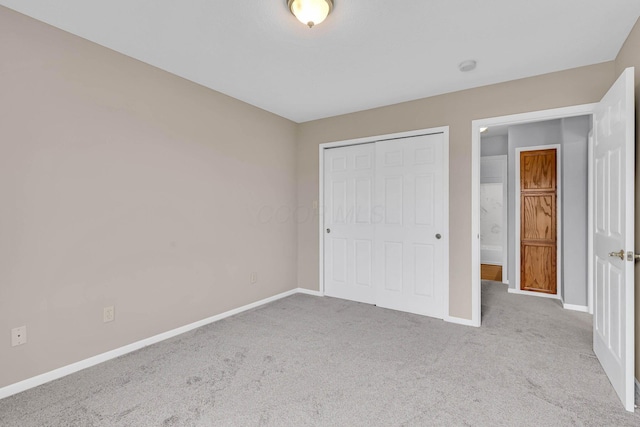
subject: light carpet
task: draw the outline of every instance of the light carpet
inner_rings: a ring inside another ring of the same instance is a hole
[[[37,426],[423,426],[640,426],[640,415],[625,412],[592,351],[591,315],[564,310],[556,300],[508,294],[505,285],[487,282],[483,284],[482,328],[473,328],[349,301],[298,294],[232,317],[0,401],[0,426]]]

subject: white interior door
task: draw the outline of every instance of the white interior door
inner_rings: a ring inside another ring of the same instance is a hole
[[[595,115],[595,143],[594,152],[595,184],[595,216],[594,258],[595,274],[594,305],[594,330],[593,339],[594,351],[626,409],[634,411],[634,278],[633,272],[634,262],[634,72],[632,67],[624,72],[601,101]]]
[[[373,283],[373,262],[374,228],[372,222],[372,209],[374,185],[375,145],[371,143],[324,150],[324,224],[325,228],[324,251],[324,269],[325,295],[373,304],[375,304],[375,291]]]
[[[440,133],[323,149],[323,191],[324,210],[323,233],[324,291],[325,295],[378,305],[384,307],[440,318],[446,315],[446,292],[448,284],[448,215],[447,170],[448,159],[444,134]]]
[[[376,304],[383,307],[440,318],[445,316],[444,293],[445,275],[448,232],[445,228],[444,167],[444,134],[433,134],[397,140],[376,142],[376,175],[374,219],[375,227],[375,256]]]

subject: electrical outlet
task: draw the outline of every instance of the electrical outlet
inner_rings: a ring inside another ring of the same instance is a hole
[[[18,346],[24,344],[26,344],[27,341],[26,326],[20,326],[22,327],[13,328],[11,331],[11,340],[12,346]]]
[[[107,306],[109,307],[104,307],[103,312],[103,322],[110,322],[114,321],[115,317],[115,310],[114,306]]]
[[[251,284],[255,284],[256,283],[258,279],[257,274],[257,272],[252,272],[250,275],[250,282]]]

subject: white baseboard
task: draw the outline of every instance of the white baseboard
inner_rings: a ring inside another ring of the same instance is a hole
[[[443,320],[447,322],[458,324],[462,325],[476,327],[481,326],[473,322],[473,320],[467,319],[451,316],[445,316]]]
[[[563,302],[563,307],[564,309],[576,311],[588,313],[589,311],[587,306],[575,305],[571,304],[567,304]]]
[[[524,295],[540,297],[544,298],[557,299],[561,299],[560,295],[554,294],[549,294],[538,292],[527,291],[523,291],[519,289],[512,288],[508,288],[508,292],[510,293]]]
[[[324,296],[324,294],[323,293],[319,291],[311,290],[303,288],[297,288],[297,293],[305,294],[315,296]]]
[[[296,288],[250,304],[177,328],[121,347],[71,364],[4,387],[0,388],[0,400],[10,396],[71,374],[115,358],[176,336],[192,330],[240,313],[260,306],[289,296],[298,293],[314,295],[320,295],[319,292],[300,288]]]

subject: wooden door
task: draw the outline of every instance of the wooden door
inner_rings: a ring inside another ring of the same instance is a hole
[[[520,245],[521,253],[521,290],[532,291],[550,294],[557,294],[557,184],[556,149],[546,149],[533,151],[523,151],[520,155],[520,166],[521,240]]]

